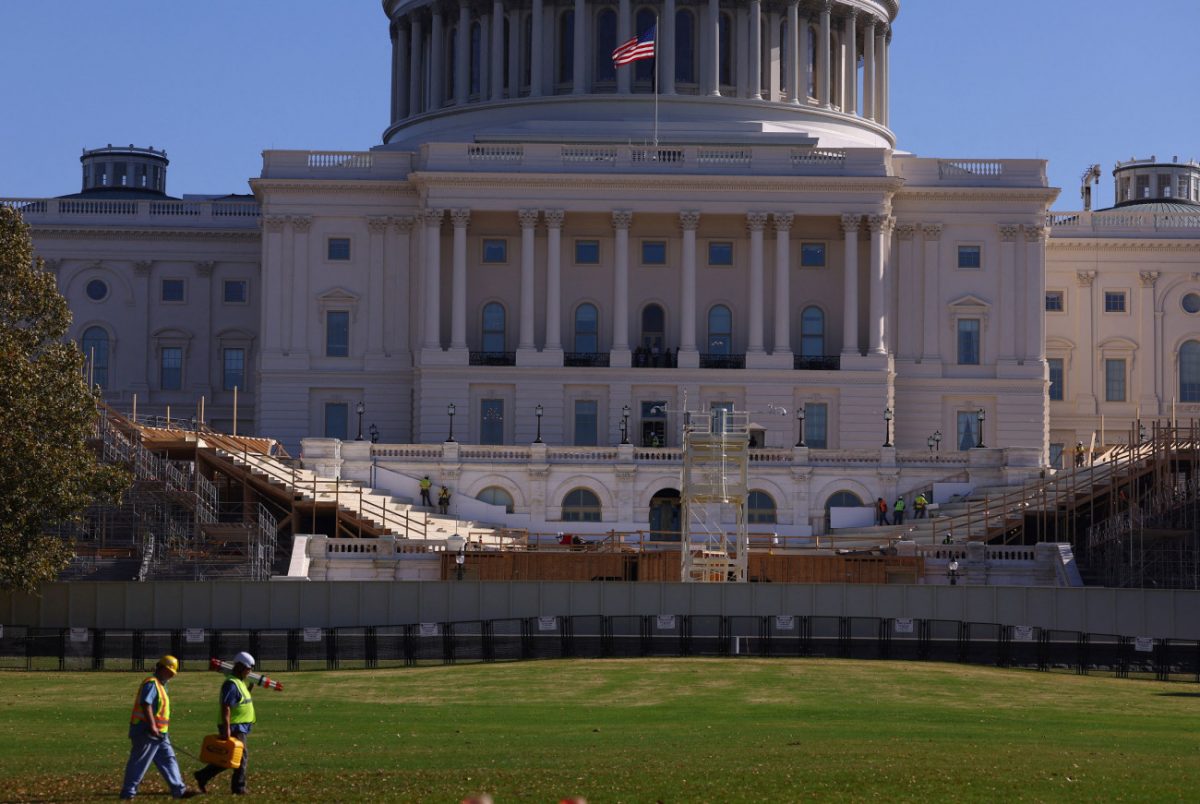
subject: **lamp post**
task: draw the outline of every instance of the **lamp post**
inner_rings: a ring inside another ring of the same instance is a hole
[[[369,437],[372,444],[378,443],[380,433],[378,428],[375,423],[371,423],[368,429]]]
[[[364,403],[360,401],[356,406],[356,411],[358,419],[356,441],[363,441],[362,420],[365,409]]]
[[[456,410],[455,404],[451,402],[447,406],[447,414],[449,418],[449,430],[447,442],[454,442],[455,440],[453,432],[453,421]]]
[[[628,423],[631,411],[630,406],[627,404],[622,407],[621,443],[622,445],[629,444],[628,435]]]
[[[1139,443],[1144,443],[1147,439],[1147,430],[1144,424],[1139,420],[1138,425]]]
[[[959,573],[959,563],[956,559],[952,559],[949,563],[947,569],[947,575],[950,585],[957,585]]]
[[[885,409],[883,414],[885,422],[885,441],[882,447],[892,447],[891,427],[894,416],[893,410],[890,407]]]
[[[932,435],[927,438],[927,445],[930,453],[932,456],[934,449],[935,443]]]
[[[980,408],[977,412],[978,431],[976,448],[984,448],[983,437],[983,428],[986,415],[984,409]]]
[[[798,423],[798,440],[796,444],[797,447],[804,447],[805,445],[804,431],[805,415],[806,415],[804,406],[798,406],[796,414]]]
[[[544,409],[541,404],[537,404],[534,411],[537,424],[537,431],[534,443],[543,443],[541,435],[541,423],[544,413]]]
[[[934,448],[935,452],[940,452],[940,442],[942,439],[942,435],[939,430],[934,432],[932,437],[934,444]]]

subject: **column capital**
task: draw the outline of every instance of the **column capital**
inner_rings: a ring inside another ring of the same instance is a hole
[[[1016,240],[1020,227],[1018,224],[1002,224],[998,227],[1002,242],[1012,242]]]
[[[931,240],[935,241],[940,240],[943,230],[943,224],[939,223],[926,223],[921,226],[923,234],[926,240]]]
[[[1023,227],[1025,236],[1027,242],[1034,243],[1044,240],[1047,236],[1048,232],[1048,228],[1043,225],[1026,225]]]
[[[422,218],[426,226],[440,226],[444,216],[445,210],[441,208],[426,208],[421,211]]]
[[[843,214],[841,217],[841,228],[845,234],[850,234],[857,233],[860,229],[862,218],[862,214]]]
[[[886,233],[894,220],[890,215],[868,215],[866,217],[868,228],[872,233],[881,232]]]
[[[135,273],[140,276],[147,276],[150,274],[155,262],[154,260],[142,260],[134,262]],[[88,267],[101,267],[101,263],[98,262]]]
[[[408,215],[390,217],[391,224],[401,233],[409,233],[413,227],[415,222],[415,216]]]
[[[381,234],[385,233],[391,221],[390,217],[384,216],[369,216],[367,219],[368,230],[374,234]]]
[[[520,209],[517,214],[522,229],[528,229],[536,227],[540,212],[538,209]]]
[[[912,239],[916,228],[916,224],[906,223],[895,224],[895,229],[899,240],[904,241],[908,241]]]
[[[200,261],[195,263],[196,274],[200,277],[205,278],[210,277],[216,264],[214,261]]]
[[[312,217],[307,215],[294,215],[289,217],[288,221],[295,232],[307,232],[312,224]]]
[[[746,216],[748,229],[753,232],[760,232],[764,230],[768,220],[769,212],[748,212]]]
[[[565,211],[561,209],[548,209],[543,211],[544,217],[548,228],[560,229],[563,225],[565,217]]]
[[[776,232],[781,233],[789,232],[794,220],[794,214],[789,212],[777,212],[772,215]]]
[[[680,225],[683,230],[688,231],[695,231],[698,227],[700,221],[701,213],[697,210],[686,210],[679,213]]]
[[[1162,273],[1158,271],[1140,271],[1139,274],[1142,287],[1149,288],[1153,288],[1156,282]]]
[[[633,214],[633,210],[614,210],[612,213],[612,222],[614,229],[623,230],[628,230],[632,224]]]
[[[465,229],[469,224],[471,212],[470,208],[455,208],[450,211],[451,218],[453,226],[457,229],[461,228]]]
[[[827,14],[831,13],[833,5],[833,0],[817,0],[815,5],[816,9],[819,14]]]
[[[288,216],[276,215],[265,215],[260,218],[260,224],[265,231],[272,232],[282,232],[284,226],[288,220]]]
[[[1076,272],[1077,281],[1080,287],[1090,287],[1092,285],[1097,273],[1095,270],[1084,270]]]

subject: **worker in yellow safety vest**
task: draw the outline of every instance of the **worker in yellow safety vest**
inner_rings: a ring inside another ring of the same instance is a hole
[[[188,798],[195,794],[183,782],[177,760],[169,739],[170,705],[167,684],[178,673],[179,663],[173,655],[163,655],[156,664],[154,674],[144,679],[135,698],[130,718],[129,737],[132,743],[120,795],[120,799],[132,799],[136,796],[138,787],[151,764],[155,765],[175,798]]]
[[[255,721],[255,712],[251,694],[245,680],[254,666],[254,657],[244,651],[235,655],[232,673],[226,674],[220,693],[218,730],[222,739],[236,738],[244,744],[240,766],[234,769],[231,782],[231,792],[236,795],[247,793],[246,779],[248,760],[247,738]],[[225,769],[211,764],[194,773],[194,777],[201,793],[206,792],[208,783]]]

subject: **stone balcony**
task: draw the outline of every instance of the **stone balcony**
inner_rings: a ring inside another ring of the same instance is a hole
[[[1159,237],[1172,235],[1182,238],[1195,238],[1200,235],[1200,206],[1193,212],[1157,212],[1139,211],[1135,208],[1097,211],[1076,211],[1052,212],[1046,217],[1053,238],[1090,237],[1134,237],[1152,235]]]

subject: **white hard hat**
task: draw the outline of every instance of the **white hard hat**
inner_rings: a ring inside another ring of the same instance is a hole
[[[233,661],[236,664],[241,664],[247,667],[252,667],[255,665],[255,661],[252,655],[247,652],[243,651],[234,656]]]

